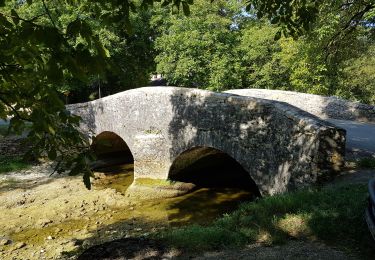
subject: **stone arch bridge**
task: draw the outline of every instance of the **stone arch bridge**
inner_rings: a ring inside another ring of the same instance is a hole
[[[123,140],[134,159],[134,180],[145,178],[167,180],[180,169],[215,151],[225,153],[238,162],[254,181],[262,195],[270,195],[305,186],[318,182],[321,178],[339,171],[343,164],[345,147],[345,131],[293,106],[280,102],[225,93],[218,93],[204,90],[170,87],[146,87],[123,92],[90,102],[67,106],[70,111],[82,117],[81,129],[91,138],[95,137],[117,135]],[[114,152],[120,144],[113,141],[111,145]]]

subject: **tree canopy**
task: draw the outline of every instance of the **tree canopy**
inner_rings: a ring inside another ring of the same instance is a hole
[[[153,17],[156,21],[163,21],[158,26],[160,34],[155,43],[157,53],[156,60],[158,72],[163,73],[171,85],[190,86],[219,90],[250,87],[255,88],[285,89],[324,95],[334,95],[369,103],[375,103],[375,86],[370,75],[374,67],[368,62],[364,63],[365,57],[370,57],[374,43],[374,27],[366,25],[364,20],[361,26],[353,24],[352,33],[345,35],[338,35],[342,26],[342,17],[339,11],[340,6],[322,5],[319,11],[321,15],[316,18],[314,26],[307,32],[297,38],[281,36],[275,39],[275,35],[280,31],[280,27],[274,25],[267,19],[260,19],[254,16],[254,12],[244,12],[237,1],[216,1],[212,4],[198,0],[192,7],[191,15],[187,17],[170,15],[164,13]],[[355,73],[361,71],[363,77],[355,77]]]

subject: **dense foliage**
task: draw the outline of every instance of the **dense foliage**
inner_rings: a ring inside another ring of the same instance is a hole
[[[237,17],[241,12],[241,6],[235,2],[227,3],[224,1],[215,1],[212,3],[205,1],[196,1],[192,8],[190,17],[186,17],[182,14],[178,15],[169,15],[167,10],[153,17],[152,23],[159,31],[160,35],[155,42],[157,50],[160,54],[156,57],[157,71],[165,75],[168,80],[171,84],[180,86],[205,87],[215,90],[220,90],[222,86],[227,86],[233,83],[237,85],[241,83],[241,66],[237,53],[236,47],[239,41],[236,29],[231,28],[237,26]]]
[[[297,38],[289,37],[279,37],[280,28],[273,25],[267,20],[259,19],[251,12],[244,12],[239,1],[216,1],[212,4],[202,1],[196,1],[189,17],[160,14],[163,18],[152,17],[160,32],[161,36],[156,39],[155,45],[158,52],[156,59],[158,72],[163,73],[171,85],[190,86],[219,90],[234,88],[263,88],[292,90],[325,95],[336,95],[368,103],[375,103],[374,63],[372,62],[374,45],[374,27],[371,22],[374,18],[374,14],[368,13],[366,20],[359,24],[353,23],[349,30],[341,28],[347,20],[349,10],[338,12],[343,1],[336,1],[336,5],[327,2],[319,5],[321,16],[316,17],[315,22],[309,32]]]
[[[10,119],[10,130],[21,134],[25,129],[28,121],[31,128],[28,132],[28,137],[35,145],[29,156],[47,155],[50,159],[59,161],[56,170],[72,169],[71,173],[84,172],[86,183],[89,187],[90,171],[87,164],[92,158],[86,139],[78,130],[79,118],[69,113],[65,108],[63,94],[76,101],[87,100],[92,91],[102,84],[104,92],[113,93],[122,89],[144,84],[153,65],[152,58],[149,54],[150,44],[148,26],[144,26],[147,22],[147,12],[145,11],[136,16],[130,14],[129,8],[136,8],[136,4],[125,1],[69,1],[45,0],[29,1],[0,1],[0,80],[1,84],[0,97],[0,119]],[[114,87],[109,90],[105,86],[106,82]],[[130,26],[131,21],[139,26]]]

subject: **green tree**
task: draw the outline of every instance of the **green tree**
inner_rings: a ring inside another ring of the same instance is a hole
[[[87,82],[83,82],[74,77],[70,77],[65,80],[65,84],[59,89],[61,93],[69,92],[69,102],[84,102],[98,97],[99,86],[101,90],[101,96],[105,96],[129,89],[148,85],[151,72],[155,71],[153,40],[155,32],[149,25],[151,14],[151,10],[141,9],[134,13],[130,13],[130,21],[132,25],[132,31],[129,32],[123,29],[125,24],[121,22],[111,26],[105,27],[97,23],[90,25],[93,30],[98,32],[99,38],[103,45],[108,51],[109,55],[108,60],[111,66],[107,68],[102,75],[92,75]]]
[[[357,58],[350,59],[344,62],[342,71],[343,76],[340,78],[340,82],[341,87],[338,94],[344,97],[359,100],[366,103],[371,104],[375,104],[375,44],[373,44]]]
[[[153,18],[153,24],[159,28],[160,36],[156,39],[155,46],[158,53],[156,57],[157,67],[158,72],[164,74],[170,84],[181,86],[193,86],[201,88],[206,88],[214,90],[221,90],[232,87],[241,87],[242,83],[241,74],[242,68],[236,47],[239,41],[238,33],[240,24],[238,20],[241,15],[241,7],[237,1],[214,1],[212,4],[207,1],[202,0],[195,2],[191,9],[190,16],[176,15],[169,15],[163,12]]]
[[[245,79],[243,83],[244,87],[277,89],[289,89],[290,87],[288,79],[290,72],[288,67],[283,64],[278,56],[282,49],[282,42],[274,39],[275,33],[279,30],[275,27],[268,24],[264,21],[257,21],[255,22],[251,21],[246,27],[241,30],[241,42],[238,48],[240,51],[243,70],[244,73],[242,77]]]
[[[353,77],[355,71],[362,71],[362,68],[347,67],[349,63],[358,66],[362,63],[365,56],[371,53],[366,50],[373,45],[373,26],[367,24],[372,19],[371,12],[367,13],[368,18],[360,24],[355,24],[344,34],[338,34],[347,20],[348,13],[341,10],[342,1],[319,3],[319,13],[309,31],[297,38],[281,36],[277,38],[280,28],[271,24],[267,19],[257,19],[250,13],[238,12],[241,8],[240,2],[225,1],[225,3],[217,1],[215,7],[205,2],[197,2],[192,8],[192,14],[188,17],[176,17],[163,14],[156,21],[162,20],[162,29],[160,37],[156,41],[156,47],[159,52],[156,58],[158,71],[165,74],[166,79],[173,85],[196,87],[218,90],[247,87],[258,88],[283,89],[323,95],[335,95],[365,102],[369,102],[369,97],[372,87],[370,73],[362,73],[365,78],[349,87],[349,77]],[[227,9],[225,17],[220,14],[220,8]],[[372,65],[368,62],[367,72]],[[211,29],[215,26],[216,30]]]
[[[323,11],[329,9],[337,14],[340,20],[339,23],[340,28],[336,32],[335,40],[341,37],[344,37],[357,26],[363,24],[364,20],[373,22],[374,17],[375,3],[373,0],[356,0],[352,1],[348,0],[334,0],[330,1],[324,0],[247,0],[247,11],[255,10],[258,17],[261,18],[265,17],[273,24],[277,24],[280,29],[275,38],[280,38],[282,33],[286,36],[291,36],[296,37],[310,31],[312,27],[316,25],[316,21],[326,13]]]
[[[144,0],[138,5],[131,1],[116,0],[112,1],[97,0],[91,1],[66,1],[48,0],[7,1],[1,0],[0,5],[0,80],[1,84],[0,95],[0,119],[10,119],[10,129],[16,133],[20,133],[25,130],[27,121],[31,123],[28,139],[34,143],[34,148],[32,152],[35,157],[45,153],[50,159],[58,161],[56,170],[60,172],[66,169],[71,169],[71,174],[83,172],[86,185],[90,188],[89,177],[91,173],[86,163],[92,159],[85,136],[78,130],[79,118],[69,113],[65,108],[64,103],[59,97],[58,90],[66,85],[67,79],[78,80],[88,85],[93,78],[101,77],[105,78],[107,72],[114,68],[110,59],[110,53],[105,46],[105,40],[113,30],[107,28],[125,28],[127,34],[132,35],[130,10],[142,9],[150,5],[155,1]],[[188,1],[171,0],[164,3],[168,5],[172,5],[176,8],[182,6],[184,10],[188,11]],[[101,27],[107,29],[103,35],[101,30],[95,30]]]

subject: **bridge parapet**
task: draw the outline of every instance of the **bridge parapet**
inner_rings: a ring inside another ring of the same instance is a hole
[[[194,148],[211,147],[227,154],[238,162],[249,174],[263,195],[279,193],[309,185],[316,182],[321,178],[336,173],[343,164],[345,148],[345,131],[316,117],[285,103],[224,93],[217,93],[203,90],[171,87],[147,87],[123,92],[87,103],[67,106],[72,112],[82,117],[82,129],[95,136],[105,131],[114,132],[124,140],[134,156],[135,178],[169,179],[173,173],[174,161],[183,153]],[[189,158],[188,162],[198,160],[201,155],[196,152],[197,158]]]
[[[266,99],[284,102],[299,108],[321,118],[325,119],[329,118],[334,119],[347,120],[351,120],[363,122],[375,122],[375,106],[357,102],[353,102],[332,96],[329,97],[325,96],[303,93],[293,91],[262,89],[236,89],[225,91],[229,93]]]

